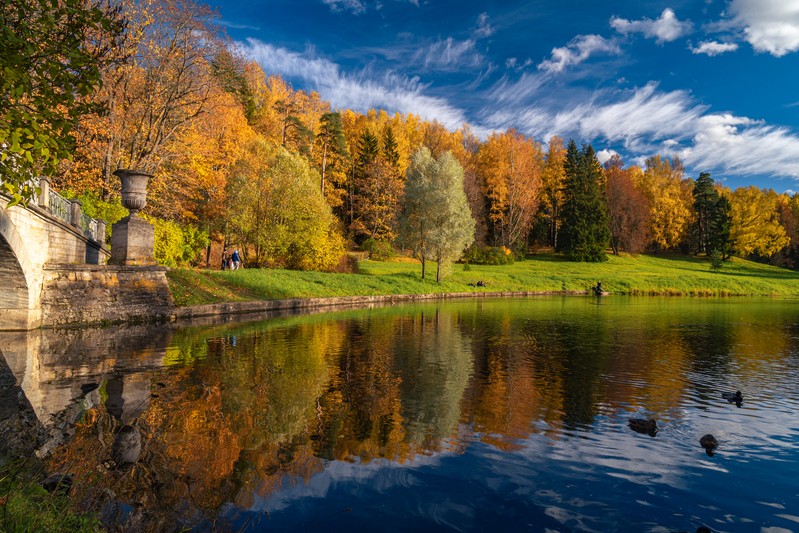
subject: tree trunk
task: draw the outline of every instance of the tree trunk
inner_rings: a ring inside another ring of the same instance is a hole
[[[440,283],[441,275],[441,258],[438,258],[437,264],[436,277],[436,283]]]

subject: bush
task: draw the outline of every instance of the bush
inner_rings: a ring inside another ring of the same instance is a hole
[[[392,246],[389,242],[382,241],[372,238],[368,238],[361,246],[361,248],[369,253],[369,258],[378,261],[385,261],[393,258],[396,254]]]
[[[65,198],[72,199],[78,199],[81,203],[81,209],[83,213],[92,218],[102,220],[106,222],[106,242],[110,244],[112,225],[128,215],[128,210],[122,206],[120,198],[116,198],[113,202],[102,201],[97,193],[89,191],[79,194],[75,194],[74,191],[67,189],[61,193]]]
[[[157,262],[161,265],[172,268],[189,266],[197,263],[198,253],[210,243],[208,234],[191,225],[181,225],[172,221],[163,220],[144,215],[142,217],[154,226],[154,255]]]
[[[710,266],[711,270],[715,272],[720,270],[723,265],[723,256],[721,252],[717,250],[713,250],[710,254],[709,259],[710,257]]]
[[[464,255],[464,260],[468,263],[482,265],[500,265],[513,264],[515,260],[514,255],[507,247],[471,246]]]

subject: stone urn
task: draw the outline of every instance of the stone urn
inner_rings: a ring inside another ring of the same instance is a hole
[[[152,175],[147,173],[133,170],[119,169],[113,173],[121,179],[121,193],[122,205],[130,211],[130,215],[124,218],[112,226],[111,253],[109,264],[131,266],[151,266],[156,264],[154,257],[154,228],[150,223],[138,216],[138,212],[146,206],[147,184]]]
[[[147,189],[147,184],[149,180],[154,175],[134,170],[122,169],[118,169],[113,173],[121,179],[121,193],[122,205],[130,211],[130,216],[135,217],[139,211],[143,209],[146,205]]]

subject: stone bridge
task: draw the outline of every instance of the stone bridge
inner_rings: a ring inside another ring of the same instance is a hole
[[[0,330],[24,330],[36,328],[43,324],[42,299],[48,276],[52,278],[52,271],[86,268],[85,265],[104,265],[110,255],[105,243],[105,223],[88,217],[82,213],[80,202],[66,199],[51,189],[47,180],[43,177],[39,182],[41,193],[24,207],[20,205],[8,207],[10,198],[0,192]]]

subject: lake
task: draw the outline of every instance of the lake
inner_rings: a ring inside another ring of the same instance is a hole
[[[703,525],[715,531],[799,532],[799,301],[780,299],[633,298],[616,296],[462,300],[263,318],[246,317],[223,324],[115,327],[106,329],[43,331],[0,335],[0,415],[6,450],[39,450],[49,471],[73,474],[72,496],[85,508],[99,511],[106,523],[128,530],[261,531],[610,531],[692,532]],[[653,436],[632,430],[629,418],[655,419],[659,431]],[[698,439],[712,433],[719,443],[714,453],[704,451]],[[122,434],[137,437],[125,460],[119,453]],[[744,398],[739,405],[721,396],[739,390]]]

